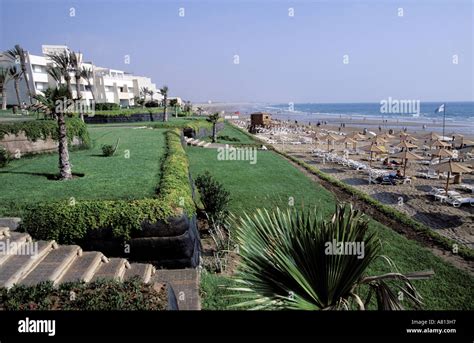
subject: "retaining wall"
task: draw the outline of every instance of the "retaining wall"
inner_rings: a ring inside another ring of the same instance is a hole
[[[57,151],[58,147],[58,142],[48,137],[46,140],[40,139],[35,140],[37,141],[32,141],[27,138],[23,131],[17,134],[19,135],[11,134],[6,134],[0,141],[0,145],[2,146],[12,154],[16,155],[19,151],[22,155],[25,154],[30,154],[50,152]],[[82,140],[77,137],[74,137],[71,143],[74,146],[78,146],[82,144]]]

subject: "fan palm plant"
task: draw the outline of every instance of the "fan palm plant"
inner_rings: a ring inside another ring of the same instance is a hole
[[[12,62],[16,64],[20,64],[21,73],[24,75],[28,75],[26,73],[27,69],[26,64],[26,59],[27,53],[21,46],[17,44],[14,48],[6,51],[5,54]],[[32,94],[31,90],[30,85],[26,77],[24,78],[26,86],[26,87],[28,94],[29,103],[31,104],[32,102],[31,100]]]
[[[17,65],[13,65],[8,68],[9,78],[13,79],[14,82],[14,86],[16,94],[19,109],[20,107],[21,109],[21,101],[19,89],[19,85],[20,81],[22,78],[22,72],[15,66]]]
[[[59,85],[58,87],[46,90],[44,95],[35,95],[34,98],[39,102],[36,106],[37,109],[43,112],[47,115],[51,115],[57,119],[58,127],[58,143],[59,165],[60,179],[65,180],[72,179],[72,174],[71,165],[69,161],[68,143],[66,123],[65,120],[65,113],[67,109],[68,100],[72,102],[72,95],[68,87],[64,85]]]
[[[168,103],[167,105],[168,91],[169,91],[168,86],[164,85],[159,91],[159,92],[163,97],[163,102],[164,110],[163,121],[168,121],[167,110]]]
[[[381,310],[394,310],[403,309],[402,298],[416,307],[421,307],[421,298],[410,280],[431,277],[432,271],[407,274],[396,272],[375,276],[366,275],[368,268],[376,259],[381,258],[388,262],[391,267],[395,267],[389,258],[380,255],[381,245],[374,232],[368,232],[368,222],[361,214],[350,206],[338,205],[331,220],[323,220],[316,210],[289,209],[285,211],[278,209],[272,212],[259,210],[251,217],[246,215],[236,221],[236,234],[242,260],[235,280],[242,286],[232,289],[247,298],[239,306],[250,306],[256,309],[266,308],[316,310],[339,309],[367,309],[374,294],[377,308]],[[334,244],[340,248],[334,249]],[[360,250],[361,254],[354,254]],[[347,247],[352,247],[350,252]]]
[[[206,120],[211,123],[212,123],[212,143],[215,143],[217,139],[217,123],[219,119],[219,114],[217,111],[216,113],[209,115],[207,119]]]
[[[152,102],[154,100],[153,97],[155,93],[154,91],[150,89],[148,92],[149,96],[150,94],[151,100]]]
[[[7,100],[6,88],[8,83],[8,82],[12,80],[11,76],[9,72],[9,68],[0,67],[0,92],[2,96],[2,110],[6,110]]]
[[[81,72],[81,77],[87,82],[88,86],[90,89],[94,103],[96,99],[95,96],[95,90],[90,80],[94,78],[94,72],[92,68],[90,68],[82,67]]]

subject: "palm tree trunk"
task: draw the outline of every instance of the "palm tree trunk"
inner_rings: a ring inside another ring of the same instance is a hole
[[[71,79],[69,75],[65,77],[65,79],[68,90],[72,96],[72,92]]]
[[[3,87],[2,90],[2,110],[6,110],[7,101],[6,88],[7,87]]]
[[[92,97],[95,103],[96,98],[95,97],[95,92],[93,87],[91,83],[89,82],[91,81],[88,81],[88,85],[90,89]]]
[[[214,121],[212,129],[212,143],[215,143],[216,141],[217,132],[216,128],[216,124]]]
[[[59,159],[60,179],[63,180],[72,179],[72,175],[71,166],[69,161],[69,157],[67,136],[67,132],[64,113],[60,112],[61,113],[57,113],[58,128],[59,144],[58,149],[59,155]]]
[[[163,121],[166,121],[164,122],[168,121],[167,110],[167,98],[165,95],[164,100],[164,114]]]
[[[77,99],[80,99],[81,97],[80,82],[81,76],[76,74],[75,76],[76,86],[76,95]],[[81,110],[80,112],[80,118],[83,122],[84,120],[84,114]]]
[[[28,94],[28,98],[30,106],[32,103],[32,93],[30,87],[30,85],[27,78],[26,70],[26,66],[24,63],[24,61],[22,61],[21,69],[24,76],[24,79],[26,86]]]
[[[14,81],[15,90],[17,98],[18,105],[20,110],[21,110],[21,103],[19,89],[19,81],[20,80],[16,79]]]

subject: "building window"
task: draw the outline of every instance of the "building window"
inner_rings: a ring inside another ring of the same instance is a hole
[[[33,65],[33,68],[34,72],[39,73],[45,73],[46,71],[44,66],[38,65]]]

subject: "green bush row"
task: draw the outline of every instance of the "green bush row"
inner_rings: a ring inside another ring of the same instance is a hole
[[[99,230],[101,236],[106,235],[115,238],[126,240],[143,229],[141,224],[145,221],[154,222],[185,213],[189,216],[195,215],[195,207],[189,180],[189,170],[187,157],[181,143],[181,134],[179,129],[166,132],[167,150],[162,165],[162,176],[156,198],[144,199],[129,201],[122,200],[114,201],[95,200],[70,202],[66,201],[45,203],[27,206],[26,211],[19,230],[27,232],[36,239],[55,240],[62,244],[80,243],[80,241],[97,235]]]
[[[107,310],[167,310],[167,295],[166,288],[156,289],[150,284],[144,284],[137,278],[133,278],[124,282],[100,280],[86,284],[82,282],[67,283],[54,287],[51,281],[32,286],[26,286],[16,285],[10,289],[0,288],[0,310],[20,311],[25,310],[84,310],[88,311]]]
[[[120,110],[120,108],[119,104],[113,103],[95,103],[95,107],[94,105],[95,110],[102,111],[116,110]]]
[[[343,182],[338,179],[331,176],[310,165],[299,159],[278,150],[271,149],[283,156],[291,160],[315,175],[354,196],[372,206],[390,218],[395,220],[413,229],[426,235],[439,245],[448,251],[452,251],[453,246],[456,242],[435,232],[425,225],[413,219],[407,215],[391,207],[380,202],[364,192]],[[474,251],[462,245],[458,244],[458,254],[466,260],[474,260]],[[259,143],[266,144],[266,143],[238,127],[234,125],[239,130]]]
[[[109,110],[96,110],[93,115],[108,116],[130,116],[134,114],[153,113],[159,113],[163,112],[163,108],[161,107],[151,107],[147,108],[138,107],[134,108],[127,109]],[[169,107],[167,112],[171,113]]]
[[[4,123],[0,123],[0,140],[3,139],[5,135],[12,134],[17,135],[21,132],[23,132],[29,140],[34,141],[50,137],[54,140],[58,140],[59,137],[58,132],[58,126],[56,120],[35,120],[31,121],[14,122]],[[66,118],[67,135],[70,143],[75,136],[81,139],[83,143],[83,146],[88,147],[90,144],[90,139],[86,124],[78,118]]]

